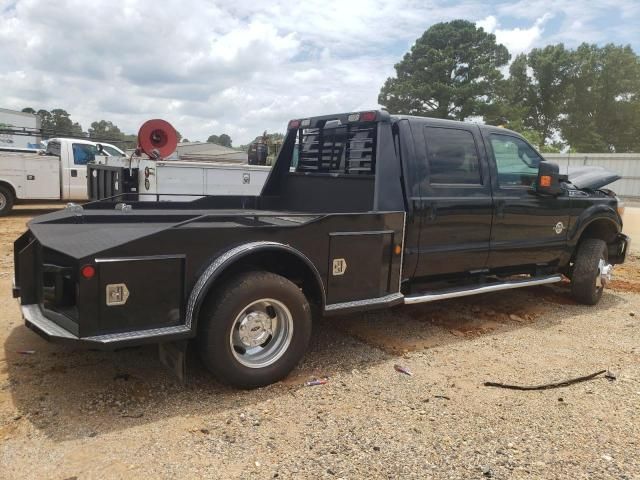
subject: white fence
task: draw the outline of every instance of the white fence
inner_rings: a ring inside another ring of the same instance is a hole
[[[622,176],[622,178],[606,187],[614,191],[621,197],[640,198],[640,154],[633,153],[627,154],[556,154],[548,153],[543,155],[547,160],[559,164],[561,172],[566,172],[567,166],[581,166],[590,165],[603,167]]]

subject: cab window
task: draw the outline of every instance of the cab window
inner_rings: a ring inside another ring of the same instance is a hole
[[[106,145],[102,145],[103,149],[108,155],[116,157],[122,157],[124,156],[121,152],[110,146]]]
[[[436,127],[425,127],[425,136],[427,149],[428,175],[428,183],[432,185],[442,184],[451,185],[478,185],[482,184],[479,159],[473,134],[467,130]]]
[[[74,162],[75,165],[85,165],[89,162],[94,161],[97,150],[94,145],[86,144],[81,144],[73,143],[72,146]]]
[[[490,139],[497,170],[498,183],[502,186],[520,186],[531,187],[537,179],[539,163],[542,159],[538,153],[522,139],[508,135],[492,134]]]

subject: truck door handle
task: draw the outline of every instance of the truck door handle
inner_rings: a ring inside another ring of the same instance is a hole
[[[499,219],[505,216],[505,211],[504,213],[506,202],[504,201],[497,201],[496,204],[496,215]]]
[[[79,172],[75,169],[71,169],[70,172],[71,177],[77,177],[78,173]]]
[[[35,175],[27,175],[27,180],[35,180]]]

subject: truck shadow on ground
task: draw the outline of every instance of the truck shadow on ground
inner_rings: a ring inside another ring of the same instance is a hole
[[[369,313],[324,319],[317,322],[309,352],[300,365],[287,379],[272,386],[250,391],[239,391],[221,385],[211,378],[196,359],[190,359],[188,384],[181,385],[159,364],[156,347],[146,347],[109,352],[87,351],[47,343],[22,325],[14,327],[5,343],[5,363],[0,368],[6,368],[8,380],[1,388],[10,391],[19,414],[13,421],[28,421],[53,441],[91,437],[177,416],[196,417],[228,413],[284,395],[294,395],[307,379],[350,372],[355,369],[364,372],[373,365],[413,351],[444,346],[486,334],[499,335],[518,328],[549,328],[589,307],[576,306],[569,297],[566,285],[517,290],[504,294],[493,294]],[[607,293],[599,307],[605,311],[623,300],[614,293]],[[32,354],[18,353],[34,349]]]

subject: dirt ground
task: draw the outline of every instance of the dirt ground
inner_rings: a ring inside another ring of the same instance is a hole
[[[23,326],[17,303],[11,298],[12,244],[30,217],[43,212],[40,207],[24,206],[0,222],[0,432],[0,478],[6,479],[173,478],[594,478],[640,479],[640,258],[634,254],[627,265],[616,269],[617,278],[596,308],[577,305],[569,297],[567,283],[318,321],[310,349],[301,365],[284,382],[254,391],[235,391],[213,381],[194,358],[191,363],[188,385],[180,385],[160,366],[154,347],[105,352],[87,351],[47,343]],[[484,381],[536,384],[587,374],[607,368],[618,377],[613,381],[602,377],[559,389],[528,392],[485,387]],[[328,384],[305,388],[305,380],[327,376]],[[410,369],[412,377],[395,371],[394,364]]]

